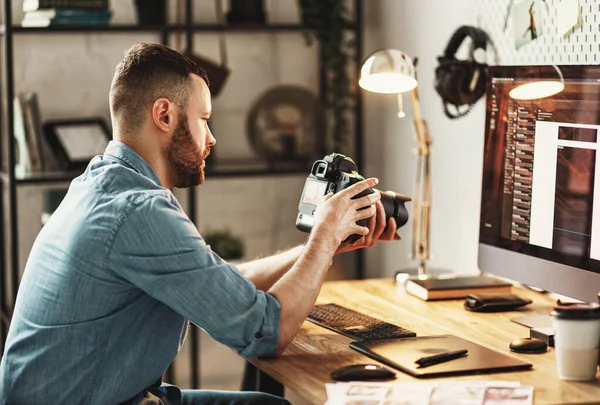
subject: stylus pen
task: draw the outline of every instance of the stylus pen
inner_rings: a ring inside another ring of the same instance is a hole
[[[426,367],[438,364],[461,357],[466,356],[469,350],[463,349],[464,350],[451,351],[438,354],[420,358],[414,362],[419,365],[420,368]]]

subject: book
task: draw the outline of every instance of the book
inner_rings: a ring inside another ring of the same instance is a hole
[[[65,9],[55,9],[57,8],[26,12],[21,22],[22,27],[44,27],[54,25],[101,25],[105,26],[109,24],[113,12],[109,10],[103,10]]]
[[[43,133],[42,125],[43,121],[37,92],[23,92],[18,96],[21,100],[26,129],[26,131],[32,139],[33,154],[36,155],[39,162],[34,171],[55,171],[60,169],[57,159]]]
[[[108,0],[23,0],[22,7],[23,12],[26,12],[52,8],[68,8],[97,9],[104,10],[108,9]]]
[[[26,174],[32,172],[32,164],[29,151],[29,146],[27,140],[27,136],[25,124],[25,119],[20,98],[18,96],[14,98],[13,105],[13,113],[14,117],[13,121],[14,125],[14,134],[16,150],[15,159],[15,175],[18,177],[22,177]]]
[[[28,170],[25,172],[41,172],[44,166],[41,145],[41,124],[39,121],[39,108],[37,100],[37,94],[33,92],[18,93],[17,98],[20,104],[20,113],[24,130],[24,136],[28,152]]]
[[[50,19],[39,19],[34,20],[28,19],[22,19],[21,26],[25,28],[47,27],[52,26],[95,26],[93,27],[102,26],[107,26],[111,23],[108,19],[104,18],[100,19],[60,18],[54,18]]]
[[[461,276],[446,278],[412,279],[407,280],[405,284],[405,288],[408,293],[424,300],[454,299],[463,298],[474,293],[510,293],[512,284],[503,280],[490,276]]]
[[[24,20],[35,20],[59,18],[67,19],[69,18],[78,19],[105,19],[111,17],[112,11],[108,10],[93,10],[69,8],[53,8],[51,9],[46,9],[35,11],[26,12],[24,15]]]

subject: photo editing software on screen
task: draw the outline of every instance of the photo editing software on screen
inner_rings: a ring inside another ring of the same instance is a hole
[[[560,68],[565,77],[565,90],[553,96],[534,100],[514,100],[509,95],[510,90],[528,81],[527,77],[558,76],[554,67],[492,67],[487,92],[487,111],[480,238],[481,242],[600,273],[600,166],[598,148],[600,140],[600,68],[596,66],[565,66]]]

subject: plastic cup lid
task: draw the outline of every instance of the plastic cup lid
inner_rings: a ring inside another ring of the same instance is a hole
[[[597,303],[565,303],[558,301],[550,315],[559,319],[600,319],[600,305]]]

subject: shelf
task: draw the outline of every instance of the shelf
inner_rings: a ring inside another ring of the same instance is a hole
[[[230,25],[204,24],[195,24],[191,27],[193,31],[212,31],[217,32],[221,31],[230,32],[271,32],[275,31],[282,32],[305,32],[314,30],[315,29],[303,25],[295,24],[277,24],[255,25],[244,25],[240,24]],[[183,23],[178,25],[171,25],[167,27],[167,31],[181,31],[186,30],[186,26]],[[352,23],[348,23],[344,28],[348,30],[352,30],[356,29],[356,24]]]
[[[20,184],[37,184],[54,183],[69,182],[82,173],[82,171],[59,171],[55,172],[50,172],[32,173],[21,176],[15,177],[15,183]]]
[[[281,175],[303,175],[308,176],[309,170],[294,168],[274,169],[258,168],[247,169],[222,167],[214,171],[207,170],[205,175],[207,179],[216,178],[241,177],[259,177]],[[77,171],[70,172],[57,172],[33,173],[15,178],[15,183],[29,185],[38,184],[59,183],[70,182],[83,172]],[[4,182],[8,179],[8,173],[2,172],[0,176]]]
[[[153,32],[160,33],[167,28],[163,26],[151,26],[129,25],[120,25],[98,26],[89,25],[81,26],[77,25],[61,26],[35,27],[23,27],[19,25],[16,25],[12,27],[14,33],[31,34],[46,32],[54,32],[58,33],[65,32],[113,32],[117,33],[122,32]],[[5,26],[0,27],[0,32],[3,36],[5,32]]]
[[[130,32],[152,32],[161,33],[165,31],[170,32],[186,31],[186,26],[182,24],[163,26],[149,26],[121,24],[117,25],[102,26],[72,25],[40,27],[24,27],[17,25],[12,27],[14,33],[25,34],[32,34],[44,32],[64,33],[69,32],[113,32],[117,33]],[[304,32],[311,31],[312,28],[297,24],[279,24],[257,25],[228,25],[206,24],[196,24],[191,27],[194,32]],[[355,30],[357,25],[353,23],[348,23],[344,29]],[[3,36],[5,32],[5,27],[1,25],[0,32]]]
[[[301,175],[308,176],[310,170],[304,170],[296,168],[292,169],[221,169],[214,171],[206,171],[205,175],[206,179],[217,178],[240,177],[255,177],[289,175]]]

